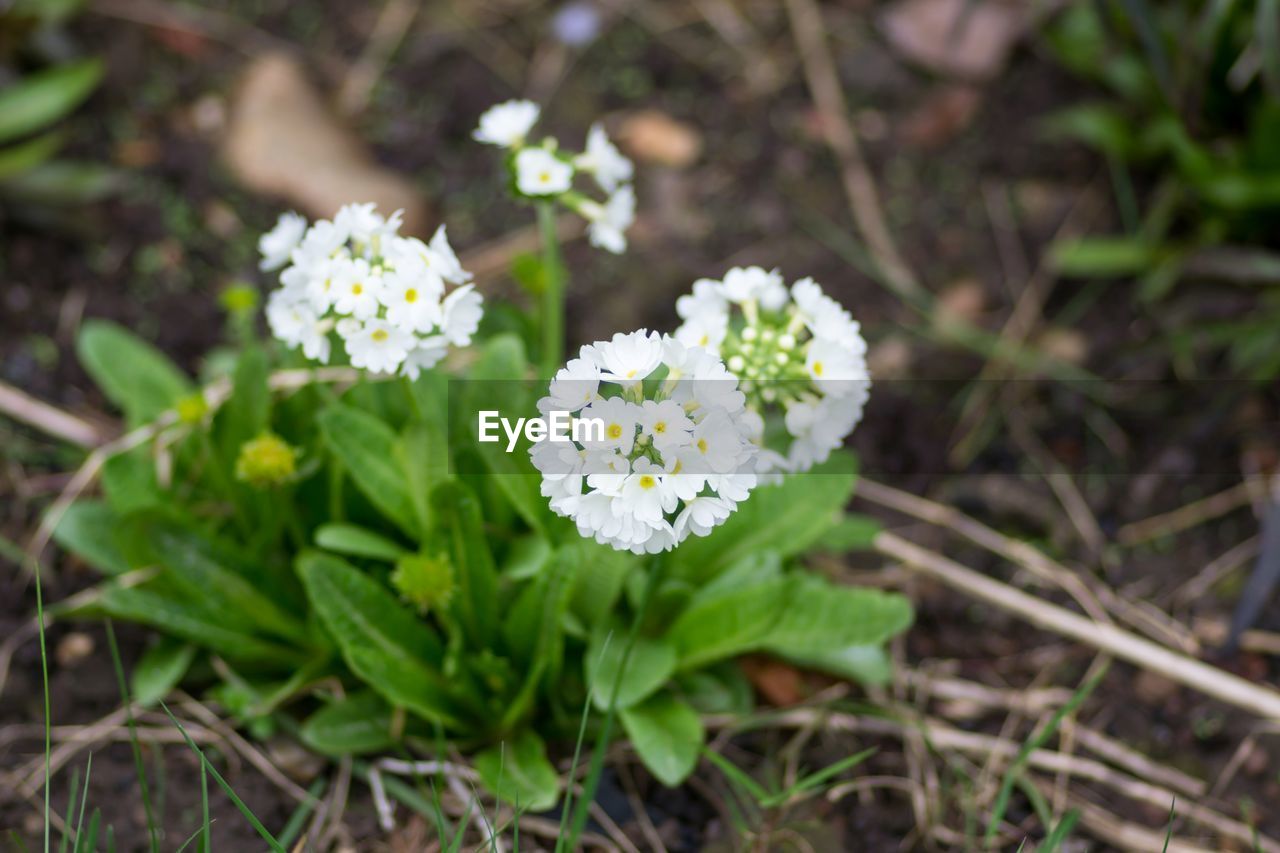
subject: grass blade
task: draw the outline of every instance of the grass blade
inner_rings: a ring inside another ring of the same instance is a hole
[[[1041,748],[1056,731],[1065,717],[1075,711],[1098,685],[1110,667],[1105,665],[1101,671],[1080,687],[1072,696],[1050,719],[1047,725],[1039,732],[1032,735],[1023,745],[1004,776],[1000,790],[994,803],[984,836],[984,847],[990,847],[1007,810],[1014,785],[1020,779],[1032,753]]]
[[[263,825],[209,761],[203,752],[191,738],[164,702],[162,700],[161,707],[172,722],[178,729],[187,745],[199,756],[204,770],[211,775],[241,813],[274,853],[287,853],[277,840]],[[205,787],[202,798],[204,802],[205,836],[207,840],[209,826],[207,798],[207,787]]]
[[[40,562],[32,558],[31,567],[34,576],[37,602],[37,616],[44,709],[44,756],[43,847],[44,853],[50,853],[50,823],[51,711],[48,666]]]
[[[111,620],[107,618],[105,625],[108,643],[117,679],[122,701],[126,710],[126,717],[132,751],[149,833],[150,848],[153,853],[159,853],[158,829],[154,814],[140,745],[137,734],[131,698]]]

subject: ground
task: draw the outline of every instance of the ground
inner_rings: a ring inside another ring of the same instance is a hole
[[[615,125],[638,107],[658,109],[697,130],[703,154],[686,168],[641,162],[637,186],[642,214],[631,253],[614,259],[578,242],[568,248],[570,341],[586,342],[625,328],[674,326],[674,298],[697,279],[745,262],[780,268],[790,280],[811,274],[856,314],[870,342],[877,389],[854,440],[866,477],[957,507],[1008,535],[1026,538],[1128,601],[1144,600],[1172,616],[1173,631],[1228,619],[1243,572],[1190,599],[1176,593],[1208,564],[1258,531],[1247,500],[1178,534],[1126,548],[1113,544],[1126,525],[1233,486],[1248,463],[1274,464],[1277,390],[1220,381],[1227,369],[1211,359],[1177,372],[1156,341],[1161,318],[1136,305],[1126,285],[1053,280],[1041,263],[1059,230],[1106,234],[1115,218],[1105,166],[1084,150],[1046,137],[1042,118],[1090,93],[1054,65],[1031,34],[996,78],[977,87],[975,114],[951,120],[944,104],[971,97],[903,62],[876,31],[874,4],[858,0],[822,5],[839,75],[893,234],[909,264],[940,301],[923,317],[866,272],[865,255],[803,74],[783,4],[748,3],[758,58],[729,45],[687,4],[643,4],[607,18],[601,39],[535,84],[553,130],[574,138],[598,115]],[[75,39],[107,60],[107,82],[71,125],[74,154],[116,163],[128,176],[122,193],[94,209],[72,211],[60,229],[34,228],[1,207],[0,379],[80,414],[108,411],[75,360],[72,343],[82,318],[109,317],[127,324],[196,374],[224,331],[217,293],[235,280],[270,287],[255,265],[254,242],[284,205],[236,184],[217,154],[239,72],[267,45],[293,51],[325,92],[338,86],[367,43],[378,9],[238,0],[222,12],[182,5],[176,18],[143,1],[101,4],[73,25]],[[465,13],[435,6],[420,16],[352,123],[378,159],[420,190],[462,252],[529,224],[529,211],[499,199],[493,154],[467,139],[478,114],[492,102],[523,93],[510,82],[547,65],[549,7],[507,1]],[[900,667],[920,676],[874,699],[926,713],[968,732],[1024,738],[1041,713],[1021,714],[990,700],[927,695],[940,679],[1014,689],[1079,686],[1095,653],[868,555],[851,555],[818,568],[910,591],[919,621],[894,653]],[[818,729],[800,734],[770,728],[719,744],[736,764],[786,770],[788,754],[811,769],[875,745],[865,777],[903,781],[810,802],[770,824],[777,844],[819,850],[966,845],[964,808],[984,755],[933,757],[911,738]],[[1214,782],[1213,807],[1274,837],[1280,821],[1280,754],[1251,717],[1128,664],[1114,664],[1086,704],[1088,726],[1161,763]],[[954,343],[956,321],[998,334],[1037,275],[1049,285],[1032,344],[1099,378],[1068,388],[1052,383],[973,381],[987,361],[981,351]],[[120,705],[102,626],[56,624],[49,633],[54,725],[92,724]],[[0,534],[18,544],[65,481],[76,457],[32,431],[2,422]],[[686,790],[667,792],[629,763],[652,822],[670,850],[732,849],[723,777],[706,763]],[[0,773],[37,765],[41,711],[38,646],[20,645],[0,699]],[[127,742],[95,750],[89,798],[114,826],[119,850],[140,849],[146,838]],[[162,772],[165,849],[174,849],[198,821],[198,773],[188,750],[174,745],[146,756]],[[979,549],[860,497],[858,504],[901,534],[992,575],[1030,583]],[[296,804],[249,765],[223,764],[235,789],[268,826],[283,826]],[[364,785],[354,782],[345,825],[359,849],[409,849],[413,826],[387,841],[378,830]],[[36,602],[31,581],[14,567],[2,575],[0,636],[28,624]],[[220,849],[253,849],[256,836],[223,795],[214,792],[214,838]],[[1216,653],[1202,632],[1209,658],[1257,682],[1280,679],[1280,658],[1250,651]],[[38,845],[38,805],[0,793],[0,831]],[[58,601],[93,582],[86,568],[49,554],[45,600]],[[620,777],[610,770],[600,803],[639,845],[645,846]],[[1089,517],[1070,524],[1047,472],[1070,471]],[[1113,813],[1160,832],[1169,804],[1110,802]],[[948,453],[969,425],[961,403],[985,384],[972,453]],[[118,625],[126,669],[148,641],[146,632]],[[1069,794],[1108,806],[1106,785],[1075,784]],[[57,778],[52,799],[62,809],[79,754]],[[1216,310],[1236,310],[1239,294],[1206,285]],[[1099,550],[1087,540],[1090,519],[1106,540]],[[1007,817],[1015,824],[1030,814],[1020,799]],[[72,634],[92,641],[77,659]],[[1280,629],[1278,608],[1258,628]],[[808,679],[800,693],[831,687]]]

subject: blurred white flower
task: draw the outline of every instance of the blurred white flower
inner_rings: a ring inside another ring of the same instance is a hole
[[[683,321],[674,338],[687,344],[704,346],[724,359],[724,365],[737,377],[758,420],[747,433],[760,448],[758,470],[806,470],[825,461],[859,423],[871,385],[865,359],[866,347],[856,320],[809,277],[794,283],[789,292],[779,274],[757,267],[729,269],[722,281],[703,279],[695,282],[691,293],[678,298],[675,309]],[[769,433],[773,438],[766,442],[766,420],[777,422],[780,429]]]
[[[385,220],[371,203],[343,207],[332,221],[316,221],[300,235],[287,235],[294,245],[289,253],[290,265],[280,272],[280,287],[268,298],[266,316],[273,335],[291,348],[301,348],[307,358],[327,363],[331,355],[331,332],[337,332],[353,365],[379,374],[400,371],[411,378],[437,364],[451,346],[469,345],[483,314],[482,297],[467,283],[472,276],[462,269],[441,225],[429,244],[399,234],[400,212]],[[263,241],[263,249],[279,254],[287,240],[283,236]],[[461,285],[448,293],[447,284]]]
[[[529,100],[511,100],[492,107],[481,116],[479,125],[472,135],[479,142],[510,148],[517,147],[522,144],[540,115],[540,107]]]
[[[758,448],[750,441],[751,421],[735,379],[707,351],[641,330],[587,346],[556,375],[538,407],[542,413],[569,412],[588,423],[597,424],[600,432],[574,440],[537,442],[529,450],[534,465],[543,474],[542,491],[554,512],[573,519],[581,534],[618,549],[648,554],[673,548],[690,535],[705,535],[725,520],[756,484],[755,463]],[[728,385],[717,391],[698,389],[704,383]]]
[[[293,251],[298,247],[307,228],[307,220],[293,211],[281,214],[272,230],[262,235],[258,242],[258,249],[262,256],[259,264],[260,270],[267,271],[278,269],[288,262]]]
[[[574,172],[573,167],[544,148],[524,148],[519,151],[515,159],[516,185],[520,192],[530,196],[548,196],[559,195],[571,189]]]
[[[483,114],[474,136],[477,140],[510,148],[516,154],[503,160],[515,191],[522,198],[559,202],[588,220],[590,245],[619,255],[627,249],[626,232],[635,221],[636,199],[632,185],[634,165],[609,139],[602,126],[597,122],[590,127],[583,151],[575,153],[549,138],[538,144],[528,144],[527,136],[539,116],[539,107],[527,101],[511,101],[492,107]],[[574,186],[578,173],[591,176],[606,197],[595,196],[582,186]]]
[[[602,126],[598,123],[592,125],[588,133],[585,152],[574,159],[577,168],[592,175],[603,190],[611,195],[622,183],[631,181],[634,168],[631,160],[625,157],[608,138]]]

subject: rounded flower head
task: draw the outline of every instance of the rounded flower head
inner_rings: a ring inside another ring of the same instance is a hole
[[[865,360],[866,347],[857,322],[810,277],[796,282],[789,292],[779,274],[756,267],[730,269],[721,281],[705,279],[695,282],[692,292],[677,299],[676,310],[683,321],[674,336],[686,344],[699,344],[722,358],[727,369],[740,380],[748,405],[758,418],[751,435],[760,448],[760,470],[804,471],[825,461],[860,421],[871,383]],[[785,441],[765,443],[765,434],[785,434]],[[777,422],[779,430],[766,430],[766,422]]]
[[[422,554],[409,554],[398,559],[390,578],[391,583],[404,599],[424,613],[447,605],[455,590],[455,575],[452,563],[446,555],[433,557]]]
[[[565,411],[575,423],[570,435],[534,443],[529,453],[543,477],[542,492],[556,513],[573,519],[580,533],[617,549],[649,554],[673,548],[690,535],[706,535],[729,516],[755,485],[757,449],[750,439],[752,421],[735,380],[715,356],[702,349],[686,347],[673,338],[642,330],[586,346],[551,382],[548,395],[537,404],[543,415]]]
[[[491,108],[482,115],[479,127],[473,135],[478,141],[509,148],[515,154],[504,159],[511,185],[519,196],[526,199],[553,200],[576,212],[588,221],[590,245],[616,254],[624,252],[627,246],[626,233],[635,220],[636,200],[632,184],[634,165],[609,139],[601,124],[593,124],[588,132],[584,151],[576,152],[565,149],[552,137],[533,144],[528,141],[529,133],[539,117],[539,107],[527,101],[510,101]],[[574,182],[579,175],[589,176],[595,184],[596,193],[582,181]]]
[[[525,100],[511,100],[492,107],[481,116],[479,125],[472,137],[483,143],[511,148],[521,145],[540,115],[540,108],[532,102]]]
[[[483,313],[481,297],[469,283],[471,275],[462,268],[441,225],[429,243],[399,234],[400,213],[384,219],[372,204],[344,206],[332,220],[319,220],[295,236],[296,222],[284,220],[261,241],[265,266],[274,261],[286,242],[294,244],[288,253],[289,265],[280,272],[280,286],[267,299],[266,316],[273,335],[291,348],[301,348],[307,358],[327,363],[332,351],[332,334],[336,332],[352,364],[375,373],[399,373],[413,378],[439,361],[450,346],[467,346],[475,333]]]
[[[296,470],[296,460],[298,451],[273,433],[266,432],[240,446],[235,466],[235,478],[256,488],[268,488],[280,485],[292,479]]]

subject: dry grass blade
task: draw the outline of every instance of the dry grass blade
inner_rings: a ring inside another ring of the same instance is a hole
[[[862,154],[857,136],[849,120],[845,98],[826,39],[826,26],[815,0],[786,0],[786,7],[803,66],[806,81],[821,118],[826,141],[840,163],[842,180],[856,224],[886,281],[904,301],[917,305],[926,295],[916,277],[899,253],[886,224],[874,180]]]
[[[1124,525],[1118,531],[1117,538],[1120,544],[1131,547],[1161,537],[1184,531],[1198,525],[1222,516],[1250,503],[1255,485],[1248,477],[1240,483],[1223,491],[1183,506],[1175,510]]]
[[[1099,623],[1044,601],[970,569],[937,553],[913,544],[889,532],[881,532],[874,541],[875,550],[922,570],[938,580],[985,602],[1014,614],[1048,631],[1062,635],[1164,676],[1221,701],[1271,720],[1280,720],[1280,691],[1253,683],[1186,655],[1178,653],[1108,623]]]
[[[99,426],[37,399],[6,383],[0,381],[0,413],[54,437],[83,448],[93,448],[104,443],[108,438]]]

